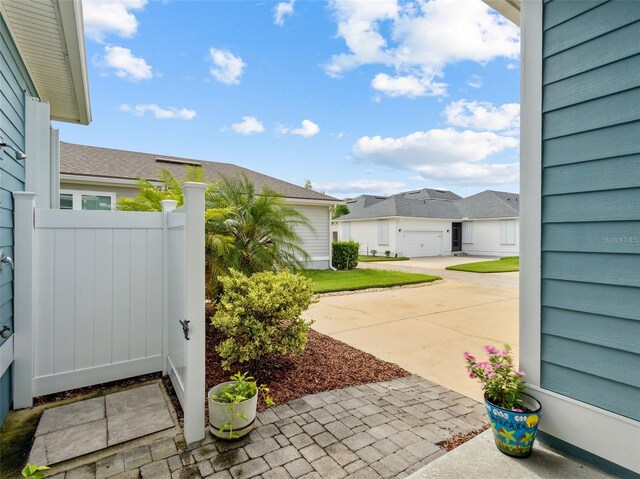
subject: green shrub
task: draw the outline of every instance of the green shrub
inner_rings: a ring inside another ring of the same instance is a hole
[[[304,276],[287,272],[264,272],[256,273],[249,277],[232,269],[229,275],[220,279],[223,291],[212,319],[212,325],[224,334],[225,338],[216,348],[223,360],[221,365],[228,371],[234,363],[255,362],[267,355],[301,354],[307,342],[307,331],[312,322],[305,322],[300,315],[313,303],[318,302],[312,291],[312,282]]]
[[[357,267],[358,261],[359,243],[352,241],[347,241],[345,242],[334,242],[332,245],[332,263],[333,267],[342,270],[348,270]]]
[[[375,257],[377,253],[377,250],[373,249],[370,251],[371,255],[371,256]]]
[[[387,250],[384,252],[386,257],[390,257],[391,253],[391,251],[389,250]]]

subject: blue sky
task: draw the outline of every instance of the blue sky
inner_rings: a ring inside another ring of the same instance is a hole
[[[315,188],[340,198],[364,193],[385,194],[423,187],[445,187],[465,196],[488,188],[518,192],[519,29],[488,8],[481,0],[379,1],[207,1],[83,0],[93,119],[89,127],[58,123],[63,141],[122,149],[233,163],[301,185],[310,178]]]

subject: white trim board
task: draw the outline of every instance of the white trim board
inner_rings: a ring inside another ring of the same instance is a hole
[[[632,471],[640,473],[640,456],[638,452],[638,445],[640,441],[640,430],[639,423],[633,420],[535,386],[528,386],[529,392],[540,401],[543,407],[541,417],[540,430],[572,445],[596,455]]]

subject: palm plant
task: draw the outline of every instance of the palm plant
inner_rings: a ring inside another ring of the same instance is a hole
[[[139,190],[138,194],[135,199],[127,198],[122,198],[118,200],[118,209],[122,211],[153,211],[157,212],[162,211],[161,200],[174,200],[178,201],[178,207],[182,206],[184,200],[182,186],[183,182],[200,182],[204,181],[204,176],[202,168],[187,166],[186,172],[184,177],[181,181],[167,169],[161,169],[157,171],[163,186],[159,187],[155,185],[150,181],[145,179],[139,179],[137,182]]]
[[[255,186],[245,177],[245,176],[232,179],[224,177],[218,182],[212,184],[205,194],[207,213],[206,229],[208,234],[234,238],[234,248],[216,263],[225,269],[233,268],[249,275],[255,272],[302,268],[310,257],[301,246],[302,240],[298,232],[301,227],[312,228],[308,219],[292,206],[284,202],[281,195],[268,188],[264,188],[260,193],[256,195]],[[222,210],[226,214],[219,214]]]

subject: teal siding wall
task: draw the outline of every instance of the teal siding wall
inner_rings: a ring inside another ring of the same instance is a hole
[[[4,21],[0,15],[0,136],[9,143],[23,151],[25,146],[25,93],[35,97],[35,89],[22,62]],[[5,149],[0,152],[1,157],[0,166],[0,249],[13,258],[13,202],[12,191],[24,191],[25,171],[24,161],[16,161],[12,150]],[[13,276],[11,268],[5,267],[0,274],[0,329],[7,324],[13,331]],[[10,397],[11,373],[9,369],[0,380],[0,424],[6,415],[9,405],[7,401]],[[0,344],[5,340],[0,338]]]
[[[542,286],[541,384],[544,388],[640,421],[640,1],[549,0],[544,3],[543,70]]]

